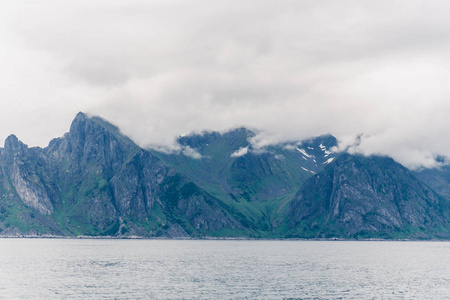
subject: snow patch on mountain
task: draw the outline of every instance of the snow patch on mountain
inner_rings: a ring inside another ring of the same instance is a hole
[[[321,143],[319,146],[323,152],[324,152],[325,156],[326,157],[332,153],[330,150],[329,150]]]
[[[308,154],[308,152],[307,154],[305,150],[300,148],[296,148],[301,154],[309,158],[314,158],[314,156]]]
[[[334,156],[333,158],[329,158],[328,160],[323,163],[323,164],[327,164],[332,162],[334,160]]]

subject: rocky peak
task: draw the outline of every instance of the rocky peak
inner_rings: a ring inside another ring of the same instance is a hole
[[[84,112],[78,112],[73,121],[72,122],[72,127],[74,123],[77,123],[84,122],[90,119],[89,118]]]
[[[83,113],[79,112],[76,116],[72,123],[70,127],[69,134],[73,138],[78,140],[84,142],[86,133],[86,127],[88,127],[90,122],[89,118]]]
[[[130,144],[135,144],[129,138],[121,134],[119,128],[113,125],[105,120],[101,118],[96,116],[90,117],[83,112],[79,112],[76,116],[71,125],[68,135],[66,136],[73,140],[77,140],[79,142],[83,142],[86,140],[97,140],[103,138],[101,137],[107,135],[115,139]]]
[[[5,145],[3,153],[7,161],[11,162],[18,156],[26,156],[28,153],[28,146],[23,143],[14,135],[10,135],[5,141]]]
[[[12,134],[13,135],[8,136],[6,140],[5,141],[5,151],[10,153],[13,152],[17,152],[24,149],[25,148],[27,148],[27,146],[20,141],[19,140],[16,136]]]

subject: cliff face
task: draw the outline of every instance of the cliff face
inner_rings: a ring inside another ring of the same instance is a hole
[[[40,153],[37,149],[28,149],[28,147],[22,143],[14,135],[10,135],[5,142],[4,156],[5,168],[4,170],[9,176],[10,181],[15,190],[18,195],[26,205],[35,209],[45,215],[50,215],[53,211],[53,204],[50,198],[49,192],[45,182],[43,182],[38,174],[39,170],[38,169],[43,163]]]
[[[440,197],[436,193],[413,176],[411,172],[388,157],[366,157],[343,154],[321,172],[309,179],[297,194],[289,205],[286,222],[295,234],[313,237],[402,237],[425,238],[439,236],[449,238],[449,225],[448,202]]]
[[[170,154],[140,148],[114,126],[100,118],[78,113],[69,130],[63,137],[52,140],[46,148],[29,148],[12,135],[5,142],[4,148],[0,148],[0,235],[9,236],[30,235],[180,237],[316,237],[449,238],[449,202],[421,182],[408,170],[391,159],[382,157],[365,157],[331,152],[337,140],[328,135],[301,142],[281,144],[255,149],[249,140],[256,135],[247,129],[239,129],[224,133],[209,132],[180,138],[181,152]]]
[[[55,210],[55,204],[58,200],[55,193],[53,184],[48,177],[41,175],[46,173],[44,170],[45,160],[42,155],[42,149],[36,148],[29,148],[18,140],[15,136],[10,135],[5,142],[5,148],[0,150],[0,235],[17,235],[25,233],[31,234],[48,233],[59,235],[63,234],[61,229],[52,217]]]

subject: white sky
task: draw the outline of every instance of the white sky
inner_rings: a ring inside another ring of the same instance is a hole
[[[0,141],[13,133],[30,146],[45,146],[53,138],[64,134],[78,111],[99,115],[120,127],[122,131],[143,146],[153,144],[171,145],[177,136],[199,130],[222,130],[238,126],[258,128],[265,132],[263,142],[300,139],[330,132],[348,145],[353,143],[356,136],[362,134],[360,145],[351,147],[353,151],[369,154],[387,154],[410,167],[422,165],[433,166],[435,154],[450,155],[450,135],[446,133],[450,125],[450,46],[450,1],[361,1],[209,1],[90,1],[30,1],[2,0],[0,14]]]

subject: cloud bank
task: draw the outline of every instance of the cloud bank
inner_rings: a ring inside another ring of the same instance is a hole
[[[119,126],[123,132],[143,146],[162,145],[171,147],[177,136],[193,131],[220,130],[241,126],[257,127],[264,133],[257,141],[262,144],[301,139],[326,133],[334,134],[341,142],[341,147],[360,153],[388,155],[409,167],[434,166],[436,154],[450,155],[450,136],[446,133],[450,125],[450,73],[450,29],[448,25],[449,1],[250,1],[243,3],[235,1],[82,1],[47,1],[31,2],[7,1],[0,13],[0,54],[2,58],[0,100],[0,138],[13,133],[30,145],[46,145],[50,139],[67,131],[71,120],[79,110],[97,114]]]

